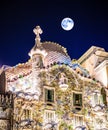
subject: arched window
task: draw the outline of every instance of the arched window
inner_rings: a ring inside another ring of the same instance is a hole
[[[101,94],[103,98],[103,105],[104,103],[106,107],[107,105],[106,96],[106,92],[104,88],[101,89]]]

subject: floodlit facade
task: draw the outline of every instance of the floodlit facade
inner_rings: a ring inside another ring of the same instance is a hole
[[[40,34],[42,33],[41,27],[38,26],[33,30],[36,35],[34,47],[30,50],[29,54],[30,58],[26,63],[21,63],[16,65],[12,67],[8,66],[2,66],[0,70],[0,130],[108,130],[108,53],[104,49],[99,47],[93,46],[86,52],[77,60],[73,59],[72,61],[69,56],[66,49],[60,45],[56,43],[50,42],[41,42]]]

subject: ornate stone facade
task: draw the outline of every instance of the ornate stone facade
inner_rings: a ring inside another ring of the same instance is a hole
[[[71,60],[65,48],[56,43],[50,42],[41,42],[40,33],[41,35],[42,31],[38,25],[34,30],[35,35],[36,33],[35,43],[34,47],[30,50],[29,54],[30,58],[26,63],[19,64],[15,66],[11,67],[7,66],[3,66],[0,70],[0,130],[104,130],[108,130],[108,86],[107,81],[104,82],[100,75],[105,73],[104,78],[107,79],[108,77],[107,65],[108,53],[102,48],[92,46],[80,59],[76,60]],[[101,64],[106,63],[102,69]]]

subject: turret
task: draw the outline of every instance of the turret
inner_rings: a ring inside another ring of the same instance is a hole
[[[39,76],[40,72],[40,70],[43,66],[44,60],[44,58],[47,54],[45,50],[43,48],[40,41],[41,39],[39,34],[42,34],[42,30],[41,30],[40,26],[36,26],[36,28],[34,28],[33,32],[36,34],[35,43],[34,47],[32,48],[29,54],[30,57],[32,61],[32,69],[33,83],[33,91],[37,93],[35,94],[38,95],[34,98],[38,99],[41,93],[40,90],[41,84],[41,80]]]

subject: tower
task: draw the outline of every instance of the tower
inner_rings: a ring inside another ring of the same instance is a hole
[[[41,30],[40,26],[35,26],[37,27],[33,29],[33,32],[36,34],[35,43],[34,47],[32,48],[29,54],[30,57],[32,62],[32,69],[33,83],[33,92],[35,92],[36,96],[35,94],[35,99],[39,99],[39,97],[41,93],[40,91],[41,83],[40,75],[38,74],[40,74],[40,70],[43,66],[44,58],[46,56],[46,52],[45,51],[41,45],[40,39],[41,41],[40,34],[42,34],[43,31]]]

